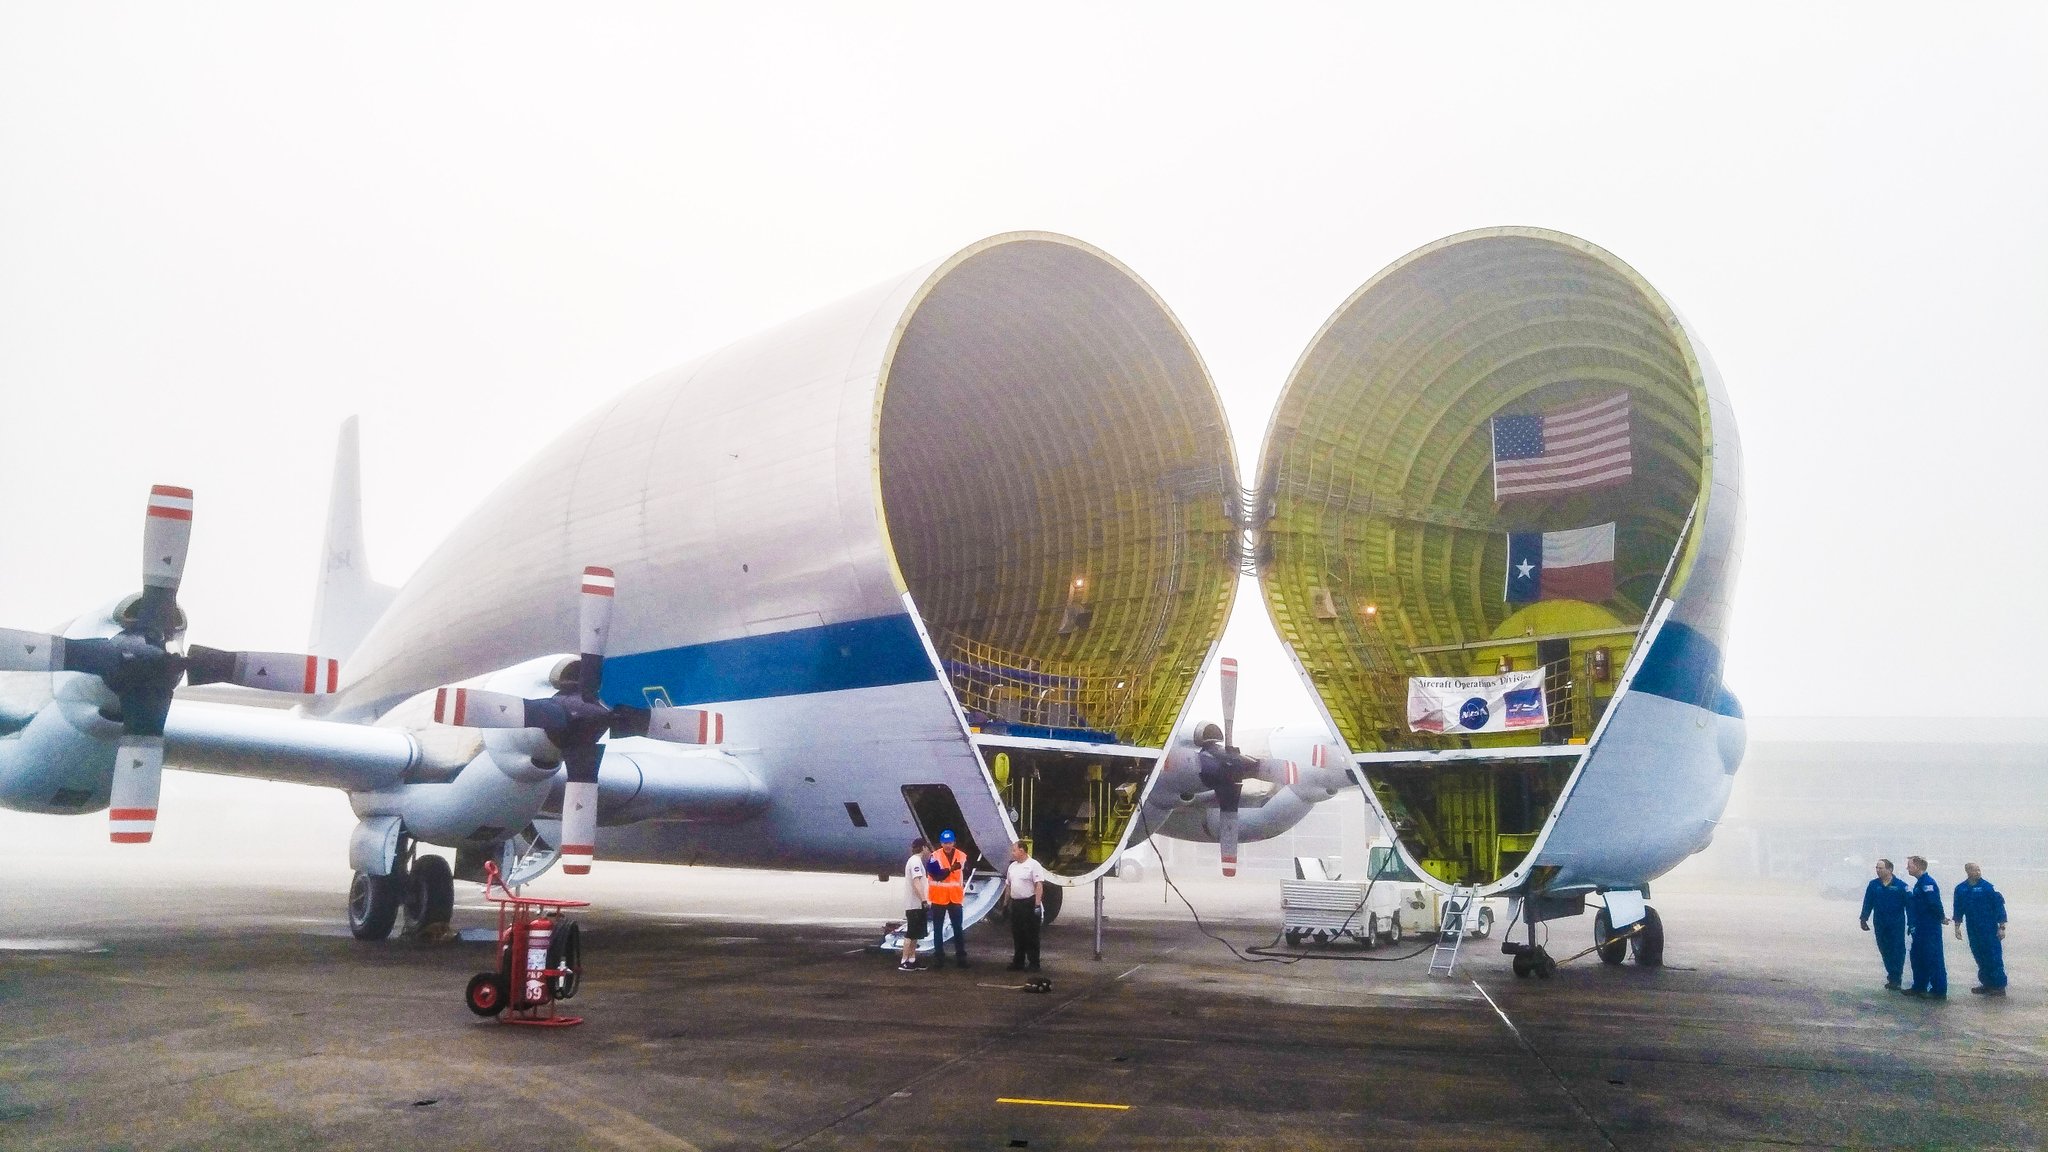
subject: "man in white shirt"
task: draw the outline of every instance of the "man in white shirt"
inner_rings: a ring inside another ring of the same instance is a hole
[[[920,837],[911,842],[910,855],[904,867],[906,894],[904,937],[899,971],[922,971],[917,961],[918,945],[927,932],[927,874],[924,861],[928,843]]]
[[[1008,969],[1037,971],[1040,967],[1040,934],[1043,905],[1043,885],[1050,877],[1040,864],[1031,858],[1024,844],[1020,842],[1012,847],[1011,861],[1006,870],[1005,893],[1009,908],[1009,919],[1013,935],[1014,957]]]

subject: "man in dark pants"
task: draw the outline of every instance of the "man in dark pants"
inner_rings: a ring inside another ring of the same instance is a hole
[[[966,853],[957,847],[955,833],[947,828],[939,835],[940,847],[927,861],[927,898],[930,904],[934,947],[932,967],[945,967],[946,925],[950,919],[957,966],[966,968],[968,963],[963,934],[963,905],[968,863]]]
[[[2007,979],[2002,960],[2002,943],[2005,934],[2006,914],[2004,897],[1988,882],[1983,880],[1980,867],[1975,863],[1966,863],[1967,880],[1956,888],[1952,904],[1957,938],[1962,938],[1967,923],[1969,946],[1978,968],[1978,984],[1971,989],[1973,994],[2002,996],[2006,994]]]
[[[1946,983],[1944,941],[1940,928],[1948,923],[1939,886],[1928,873],[1926,859],[1917,855],[1908,857],[1907,871],[1914,879],[1908,900],[1909,929],[1912,935],[1910,954],[1913,983],[1903,994],[1938,999],[1946,998]]]
[[[1895,875],[1890,859],[1879,859],[1875,866],[1875,878],[1867,884],[1860,916],[1860,928],[1871,932],[1875,921],[1875,938],[1886,973],[1886,988],[1899,991],[1906,951],[1906,915],[1909,887]]]
[[[1031,858],[1025,845],[1020,842],[1013,845],[1010,862],[1005,873],[1005,892],[1013,938],[1014,954],[1009,969],[1038,971],[1040,967],[1040,937],[1043,909],[1043,886],[1048,876],[1044,869]]]

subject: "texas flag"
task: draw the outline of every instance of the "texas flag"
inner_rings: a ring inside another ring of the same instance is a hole
[[[1556,532],[1509,534],[1505,597],[1509,603],[1527,603],[1541,600],[1568,599],[1592,602],[1606,601],[1614,596],[1614,554],[1615,524],[1611,522],[1595,526]]]

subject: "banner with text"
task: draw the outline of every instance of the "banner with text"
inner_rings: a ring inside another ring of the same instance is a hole
[[[1514,731],[1546,726],[1547,718],[1543,669],[1489,676],[1457,677],[1411,677],[1408,682],[1408,723],[1411,731],[1458,734]]]

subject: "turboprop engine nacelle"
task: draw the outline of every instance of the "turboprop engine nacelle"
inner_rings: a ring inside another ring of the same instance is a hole
[[[1245,774],[1237,805],[1235,836],[1231,836],[1225,804],[1213,785],[1214,769],[1205,781],[1201,744],[1193,739],[1178,740],[1164,760],[1147,804],[1146,826],[1159,834],[1195,842],[1263,841],[1284,833],[1304,819],[1315,805],[1334,796],[1352,784],[1345,770],[1347,755],[1318,728],[1297,726],[1245,731],[1237,751],[1244,757]],[[1226,874],[1234,871],[1235,851],[1227,853]]]

